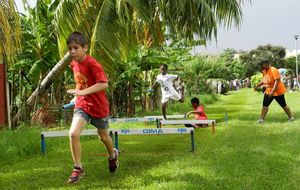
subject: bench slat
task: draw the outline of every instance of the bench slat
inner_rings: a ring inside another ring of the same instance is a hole
[[[120,135],[133,135],[140,134],[138,135],[151,134],[184,134],[189,133],[195,129],[192,128],[145,128],[141,129],[123,129],[109,130],[114,133],[116,132]],[[67,136],[69,135],[69,131],[65,130],[61,131],[45,131],[41,133],[44,137],[60,137]],[[93,129],[89,129],[91,130],[83,130],[81,134],[82,136],[93,135],[97,135],[97,131]]]
[[[162,125],[171,124],[177,125],[175,124],[213,124],[213,123],[215,124],[216,123],[215,120],[164,120],[160,121],[161,126]]]
[[[183,118],[186,116],[184,115],[168,115],[165,117],[172,119],[178,119]],[[163,119],[163,116],[159,116],[161,115],[157,116],[146,116],[143,118],[148,118],[159,119]]]
[[[108,120],[110,121],[109,122],[115,123],[124,122],[143,122],[156,121],[156,119],[154,118],[112,118]]]

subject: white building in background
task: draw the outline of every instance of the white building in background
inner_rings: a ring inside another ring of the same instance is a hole
[[[288,51],[290,50],[286,49],[286,57],[285,55],[286,58],[291,57],[295,57],[296,55],[296,50]],[[300,49],[298,51],[297,49],[297,54],[299,57],[300,53]]]

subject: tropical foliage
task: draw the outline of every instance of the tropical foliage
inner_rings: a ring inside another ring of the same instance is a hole
[[[90,53],[102,62],[107,72],[112,75],[118,73],[118,66],[124,62],[129,56],[130,47],[134,44],[140,44],[148,47],[162,44],[167,39],[183,39],[193,45],[199,44],[203,44],[217,34],[217,27],[219,23],[229,26],[233,23],[240,24],[241,18],[241,0],[229,0],[217,1],[203,0],[197,1],[187,0],[133,1],[124,0],[112,1],[105,1],[101,0],[93,1],[66,1],[62,0],[59,4],[56,14],[57,25],[58,29],[59,49],[62,56],[66,51],[65,39],[72,31],[77,30],[83,31],[90,40]]]
[[[13,55],[20,46],[20,19],[15,10],[14,4],[14,0],[1,0],[0,3],[0,55],[0,59],[3,55],[4,58],[11,58],[14,56]]]
[[[254,88],[254,90],[259,91],[263,90],[262,89],[262,87],[257,87],[257,84],[261,82],[263,77],[261,73],[257,73],[251,77],[251,86],[255,87]]]
[[[13,97],[16,113],[31,113],[35,110],[42,108],[47,109],[47,104],[61,104],[70,99],[63,93],[72,83],[72,77],[69,71],[63,71],[69,62],[65,41],[68,35],[75,30],[82,31],[87,37],[90,43],[89,53],[101,62],[110,80],[110,88],[108,92],[112,108],[113,114],[134,114],[137,108],[142,110],[153,109],[158,105],[158,101],[144,92],[153,81],[158,72],[157,67],[162,63],[168,63],[173,71],[183,76],[188,76],[187,72],[178,72],[192,59],[188,52],[189,48],[194,45],[202,45],[217,35],[217,29],[220,24],[230,27],[234,24],[238,26],[242,20],[241,5],[246,1],[240,0],[211,1],[207,0],[194,1],[190,0],[160,0],[142,1],[128,0],[106,1],[102,0],[88,1],[84,0],[74,1],[63,0],[45,1],[38,0],[36,7],[32,8],[23,0],[27,16],[22,14],[23,48],[17,55],[16,64],[11,66],[9,79],[13,86]],[[28,111],[20,111],[26,106]],[[209,75],[219,75],[213,72]],[[201,78],[204,84],[206,78]],[[187,85],[192,80],[187,79]],[[203,90],[207,88],[203,85]]]
[[[286,53],[285,52],[285,48],[281,46],[273,46],[269,44],[264,46],[259,46],[255,49],[248,52],[245,52],[241,53],[240,58],[242,64],[246,67],[245,76],[249,77],[255,74],[260,68],[258,64],[259,59],[264,58],[268,58],[272,64],[274,66],[278,68],[283,67],[285,66],[285,62],[284,58]]]
[[[26,106],[26,100],[35,88],[40,88],[41,81],[51,69],[55,66],[59,59],[55,29],[53,21],[54,17],[53,9],[55,8],[51,1],[38,1],[35,8],[31,8],[24,0],[24,7],[28,15],[21,17],[22,37],[23,42],[21,51],[17,52],[15,56],[15,63],[9,67],[9,77],[8,79],[12,86],[11,96],[13,101],[12,106],[12,113],[15,117],[16,122],[21,119],[27,121],[28,115],[23,113],[31,113],[25,110],[34,110],[39,109],[38,103],[40,102],[43,107],[47,107],[51,103],[50,100],[62,99],[62,95],[60,92],[63,87],[61,83],[58,80],[54,81],[53,89],[48,89],[50,96],[48,99],[48,93],[43,95],[43,97],[36,97],[34,100],[32,105]]]
[[[295,56],[293,57],[289,57],[285,59],[285,63],[283,68],[286,68],[288,70],[288,74],[291,75],[295,75],[296,67],[296,58]],[[299,67],[299,63],[300,57],[298,54],[297,60],[298,58],[297,63]]]

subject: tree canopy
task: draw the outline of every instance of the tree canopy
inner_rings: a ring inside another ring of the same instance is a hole
[[[213,37],[216,37],[218,24],[222,24],[228,27],[241,24],[242,15],[241,5],[245,0],[216,0],[218,1],[204,0],[195,1],[191,0],[152,0],[148,1],[132,0],[122,0],[112,1],[100,0],[90,1],[82,0],[74,1],[60,0],[57,8],[56,17],[58,40],[60,55],[64,55],[67,50],[65,40],[70,33],[75,30],[82,31],[90,40],[90,53],[99,60],[101,61],[108,73],[113,74],[117,71],[119,67],[128,57],[131,46],[139,44],[147,47],[160,45],[167,39],[184,39],[189,45],[204,44]]]

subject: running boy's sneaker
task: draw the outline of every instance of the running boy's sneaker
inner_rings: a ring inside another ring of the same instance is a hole
[[[288,121],[290,122],[294,121],[294,117],[290,117]]]
[[[109,171],[112,173],[114,173],[118,167],[119,166],[118,155],[118,150],[115,148],[114,147],[115,158],[113,159],[108,158],[109,164]]]
[[[257,124],[263,124],[264,122],[264,120],[263,119],[259,119],[257,122],[259,123]]]
[[[68,183],[77,183],[79,180],[84,174],[84,172],[82,168],[78,167],[75,166],[73,170],[71,175],[68,180]]]

